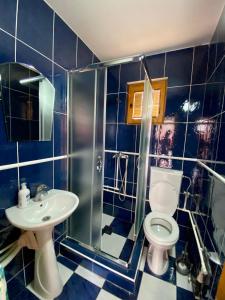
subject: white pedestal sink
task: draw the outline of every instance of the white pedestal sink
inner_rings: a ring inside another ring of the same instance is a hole
[[[34,232],[38,243],[39,248],[35,253],[35,270],[33,286],[34,292],[42,298],[47,299],[52,299],[58,296],[62,292],[63,286],[59,274],[52,236],[54,226],[62,222],[74,212],[79,203],[79,199],[75,194],[61,190],[50,190],[41,202],[35,202],[31,200],[29,206],[23,209],[20,209],[16,206],[10,208],[6,210],[6,216],[13,225],[24,230],[29,230]]]

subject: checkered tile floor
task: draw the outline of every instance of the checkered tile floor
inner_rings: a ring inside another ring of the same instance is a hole
[[[133,238],[133,225],[134,224],[125,222],[119,219],[106,214],[103,214],[102,219],[102,229],[106,228],[105,227],[105,226],[109,226],[112,230],[112,234],[105,233],[102,235],[101,246],[101,250],[106,253],[122,260],[128,263],[133,247],[134,243]]]
[[[84,267],[73,262],[62,256],[58,256],[60,274],[65,285],[62,293],[56,300],[93,300],[91,299],[104,300],[129,299],[132,300],[136,299],[141,300],[190,300],[194,299],[193,295],[191,291],[191,287],[187,277],[181,275],[176,272],[173,266],[174,258],[170,256],[170,264],[167,272],[163,276],[158,277],[151,273],[146,262],[147,248],[144,248],[140,265],[140,274],[138,287],[136,295],[131,294],[106,280],[102,277]],[[28,290],[24,290],[16,300],[37,300],[37,298]],[[176,251],[173,251],[173,256]]]

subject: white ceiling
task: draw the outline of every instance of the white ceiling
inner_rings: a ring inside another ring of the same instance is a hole
[[[124,57],[136,54],[148,53],[181,48],[195,45],[204,44],[209,42],[215,29],[225,3],[225,0],[45,0],[102,61],[114,58]]]

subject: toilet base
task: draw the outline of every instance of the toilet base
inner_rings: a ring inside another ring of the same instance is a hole
[[[151,245],[150,245],[148,250],[147,261],[149,268],[153,273],[159,276],[163,275],[167,270],[168,268],[169,262],[168,257],[168,253],[167,249],[165,249],[154,247]]]

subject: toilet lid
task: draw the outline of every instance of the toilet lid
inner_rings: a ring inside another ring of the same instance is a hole
[[[167,214],[171,216],[173,216],[177,208],[178,202],[178,193],[174,186],[168,182],[166,181],[160,181],[153,184],[150,189],[149,198],[150,205],[153,212],[158,212]]]

